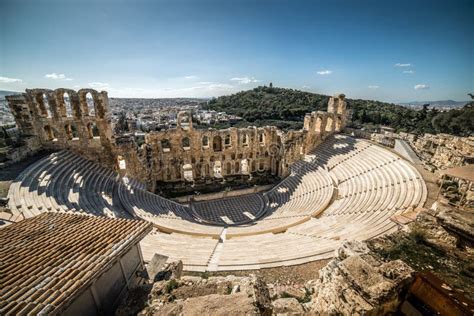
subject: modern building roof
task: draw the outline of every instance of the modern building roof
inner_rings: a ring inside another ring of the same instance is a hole
[[[110,267],[113,262],[127,252],[130,248],[141,240],[153,228],[150,223],[143,221],[79,215],[60,213],[44,213],[35,217],[21,221],[0,229],[0,315],[39,313],[50,314],[59,313],[72,302],[74,298],[84,290],[97,278]]]
[[[467,165],[458,167],[451,168],[441,171],[441,174],[450,176],[467,180],[471,182],[474,182],[474,164],[469,164],[471,165]]]

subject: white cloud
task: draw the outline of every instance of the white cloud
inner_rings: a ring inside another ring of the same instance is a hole
[[[377,85],[369,85],[368,88],[371,89],[377,89],[380,87]]]
[[[397,63],[393,66],[397,67],[401,67],[403,68],[406,67],[410,67],[412,66],[411,63]]]
[[[51,74],[47,74],[46,73],[45,78],[56,80],[60,80],[71,81],[74,79],[68,77],[64,74],[50,73]]]
[[[413,74],[416,72],[413,70],[404,70],[403,73],[408,74]]]
[[[425,90],[431,88],[428,85],[424,84],[418,84],[414,86],[414,89],[417,90]]]
[[[20,79],[5,77],[0,76],[0,83],[19,83],[23,81]]]
[[[213,82],[203,81],[202,82],[198,82],[198,84],[205,85],[213,84],[211,83]]]
[[[332,73],[332,71],[330,70],[321,70],[316,72],[318,73],[316,74],[321,75],[328,75]]]
[[[96,89],[109,89],[110,87],[111,86],[107,83],[97,82],[90,82],[92,83],[88,83],[89,87]]]
[[[237,84],[243,84],[256,83],[261,81],[259,80],[258,80],[253,77],[235,77],[230,79],[231,81],[235,81],[239,83]]]
[[[303,84],[302,89],[309,89],[310,87],[306,85],[304,85]]]
[[[116,97],[144,97],[155,98],[159,97],[163,98],[172,97],[208,97],[229,94],[237,91],[236,86],[227,83],[211,82],[200,82],[195,85],[187,87],[142,88],[135,88],[131,87],[117,88],[110,87],[107,89],[109,96]]]
[[[194,75],[188,75],[184,77],[186,80],[191,80],[198,79],[198,77]]]

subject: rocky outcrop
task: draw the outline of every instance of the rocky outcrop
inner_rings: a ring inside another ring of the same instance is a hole
[[[179,261],[171,262],[165,265],[162,270],[157,273],[154,277],[154,280],[157,281],[167,280],[174,279],[180,279],[183,271],[183,263],[180,259]]]
[[[180,262],[169,264],[167,269],[163,270],[169,278],[162,279],[153,283],[152,288],[148,296],[146,306],[139,314],[144,315],[253,315],[271,315],[272,311],[272,305],[268,289],[265,283],[259,278],[254,276],[246,277],[237,277],[233,276],[204,278],[187,276],[175,278],[181,274],[175,272],[180,270]]]
[[[405,133],[399,133],[399,137],[407,141],[411,147],[423,161],[428,169],[432,171],[439,169],[445,169],[468,164],[474,150],[474,137],[459,137],[447,134],[439,134],[435,135],[429,134],[425,134],[421,136]]]
[[[280,298],[272,302],[273,307],[273,311],[274,315],[286,316],[287,315],[304,315],[305,313],[304,309],[303,308],[300,304],[297,299],[293,298]]]
[[[334,315],[338,314],[351,315],[358,315],[362,314],[369,315],[383,314],[396,311],[400,303],[400,294],[412,280],[413,270],[403,262],[399,260],[383,262],[377,257],[370,254],[370,250],[364,243],[356,242],[346,242],[336,253],[336,258],[320,271],[320,278],[314,282],[307,284],[313,291],[312,301],[308,304],[311,311],[317,313]]]
[[[436,217],[441,226],[448,230],[452,232],[461,238],[471,243],[474,243],[474,212],[465,211],[460,209],[454,209],[450,207],[440,205]]]

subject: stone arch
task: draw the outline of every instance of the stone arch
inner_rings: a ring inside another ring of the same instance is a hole
[[[55,134],[53,128],[49,125],[45,125],[43,129],[44,129],[45,134],[45,138],[50,141],[53,141],[55,138]]]
[[[243,145],[246,146],[249,144],[249,136],[246,134],[244,134],[242,140]]]
[[[226,146],[231,146],[231,138],[230,134],[226,134],[224,140],[225,147]]]
[[[42,96],[42,101],[44,108],[45,113],[47,118],[51,118],[53,117],[52,112],[51,106],[49,101],[49,97],[46,93],[42,93],[41,98]]]
[[[64,106],[65,111],[64,116],[67,117],[73,117],[73,111],[71,103],[71,99],[70,96],[68,92],[64,92],[62,95],[62,99]]]
[[[318,115],[316,118],[315,123],[315,132],[319,133],[323,133],[325,130],[325,124],[324,126],[325,121],[322,116]]]
[[[167,139],[162,139],[160,143],[161,145],[162,151],[165,152],[169,152],[171,149],[171,144],[169,140]]]
[[[107,100],[107,94],[104,90],[100,95],[96,90],[92,89],[82,89],[78,91],[80,112],[84,115],[90,116],[94,116],[101,119],[105,117],[105,109],[103,104],[104,100]],[[90,106],[95,110],[92,114],[90,111]]]
[[[94,137],[98,137],[100,136],[98,128],[96,123],[94,122],[89,122],[87,125],[88,137],[89,139],[93,139]]]
[[[218,135],[213,137],[213,151],[218,152],[222,151],[222,138]]]
[[[207,148],[209,145],[209,140],[208,136],[204,135],[202,138],[202,146]]]
[[[226,164],[226,175],[228,175],[232,174],[232,170],[231,163],[228,161]]]
[[[189,150],[191,146],[190,144],[190,140],[189,137],[184,137],[182,140],[182,146],[184,150]]]
[[[58,117],[71,117],[80,118],[80,109],[78,108],[77,95],[75,91],[70,89],[59,88],[59,89],[54,90],[55,99],[56,101],[57,113]]]
[[[88,91],[85,96],[86,100],[87,108],[87,112],[89,116],[95,116],[95,104],[94,99],[90,91]]]
[[[334,120],[332,116],[328,116],[325,129],[326,132],[333,132],[334,130]]]
[[[41,117],[50,118],[52,118],[52,113],[48,96],[45,92],[40,90],[40,91],[34,93],[34,99],[36,104],[37,112]]]
[[[244,174],[249,174],[249,164],[248,159],[242,159],[241,162],[241,173]]]
[[[342,128],[342,120],[341,116],[338,115],[335,120],[335,130],[336,132],[340,132]]]
[[[64,127],[67,139],[70,140],[77,139],[78,137],[78,132],[76,126],[73,124],[69,124],[69,123],[64,126]]]
[[[183,176],[185,180],[190,182],[194,181],[193,170],[193,168],[191,164],[184,164],[182,168],[183,172]]]
[[[219,161],[215,161],[213,167],[213,173],[214,177],[219,178],[223,177],[222,176],[222,165],[221,161],[217,160]]]

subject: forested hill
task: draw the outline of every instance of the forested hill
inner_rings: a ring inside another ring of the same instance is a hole
[[[240,116],[245,120],[238,125],[243,126],[251,124],[259,126],[266,125],[274,125],[284,129],[296,129],[301,128],[304,115],[309,112],[319,110],[326,111],[329,96],[283,88],[261,86],[254,89],[212,99],[208,103],[205,107],[211,110],[221,111]],[[354,127],[369,127],[379,125],[391,126],[397,130],[414,133],[447,133],[464,136],[472,135],[474,130],[474,107],[472,102],[460,109],[443,112],[425,106],[422,110],[414,110],[398,105],[378,101],[354,99],[347,99],[348,108],[352,110],[352,120],[350,125]]]

